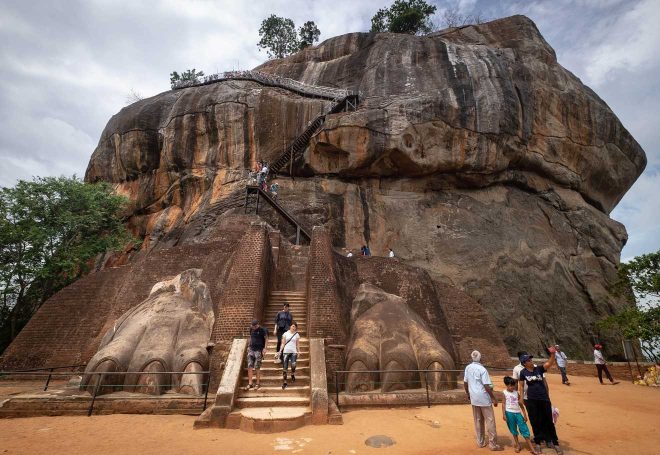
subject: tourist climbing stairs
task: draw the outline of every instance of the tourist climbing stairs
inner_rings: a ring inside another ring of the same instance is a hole
[[[234,411],[230,413],[227,419],[227,428],[239,428],[245,431],[267,433],[291,430],[310,423],[311,418],[310,397],[310,365],[309,342],[307,335],[307,309],[305,292],[284,290],[282,291],[271,291],[269,301],[264,311],[263,326],[267,328],[269,333],[266,355],[261,366],[261,377],[259,389],[245,389],[248,384],[247,363],[243,365],[244,373],[242,377]],[[297,361],[296,381],[292,383],[290,369],[287,376],[287,387],[283,389],[282,364],[275,361],[277,339],[273,331],[277,312],[282,310],[284,303],[290,304],[289,309],[294,317],[301,337],[299,344],[300,354]]]

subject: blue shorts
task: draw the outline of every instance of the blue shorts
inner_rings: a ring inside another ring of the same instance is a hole
[[[508,427],[513,436],[518,436],[519,432],[517,431],[520,430],[520,434],[526,439],[530,438],[530,433],[529,429],[527,425],[523,419],[522,413],[516,413],[505,411],[505,414]]]

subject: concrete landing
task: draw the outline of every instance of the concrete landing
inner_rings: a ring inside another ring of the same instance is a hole
[[[307,407],[285,406],[287,407],[269,407],[249,408],[237,409],[228,415],[226,427],[229,428],[240,429],[247,432],[258,433],[275,433],[293,430],[311,423],[311,409]]]

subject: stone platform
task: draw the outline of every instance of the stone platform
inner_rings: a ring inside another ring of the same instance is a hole
[[[0,418],[72,415],[86,415],[88,411],[92,398],[89,393],[69,385],[58,385],[43,392],[43,381],[39,389],[33,387],[28,391],[21,391],[3,395],[0,404]],[[203,410],[204,396],[200,397],[168,392],[159,396],[152,396],[143,394],[124,392],[117,392],[109,394],[97,396],[94,405],[93,414],[172,414],[199,415]]]
[[[427,397],[425,389],[410,389],[400,391],[384,393],[378,390],[371,392],[346,394],[348,393],[339,393],[339,407],[342,412],[349,409],[365,409],[379,407],[402,407],[423,406],[427,405]],[[451,390],[435,392],[429,392],[430,405],[470,404],[465,391],[461,388]],[[502,396],[501,392],[495,392],[498,400],[502,401]],[[335,400],[336,395],[331,394],[330,397]]]

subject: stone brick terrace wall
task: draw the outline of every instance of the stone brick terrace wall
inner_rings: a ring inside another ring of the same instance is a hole
[[[203,268],[202,279],[207,283],[215,306],[222,293],[231,258],[242,233],[233,231],[217,237],[217,241],[201,244],[190,244],[172,248],[153,251],[128,265],[107,269],[85,276],[56,294],[41,307],[0,358],[0,369],[9,370],[86,363],[96,351],[104,334],[123,313],[144,300],[155,283],[172,277],[189,268]]]
[[[314,226],[309,249],[309,258],[307,280],[308,319],[308,337],[324,338],[326,343],[326,363],[328,378],[332,376],[335,370],[344,368],[344,349],[346,342],[348,323],[343,309],[339,292],[337,270],[333,256],[334,254],[332,247],[330,233],[324,227]],[[341,286],[346,285],[341,281]]]
[[[228,274],[226,287],[220,299],[219,307],[216,311],[216,317],[211,339],[216,345],[212,352],[210,364],[211,377],[210,390],[216,389],[220,382],[221,372],[233,338],[248,336],[252,318],[262,320],[273,269],[273,258],[271,252],[270,236],[265,223],[257,222],[251,224],[249,228],[241,240],[235,253],[231,269]]]

